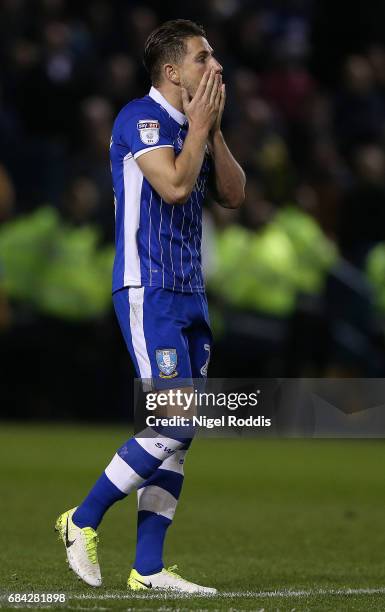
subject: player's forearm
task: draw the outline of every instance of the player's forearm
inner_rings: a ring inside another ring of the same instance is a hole
[[[209,141],[209,147],[213,158],[215,175],[214,179],[216,195],[218,200],[218,203],[227,208],[239,208],[245,198],[245,189],[246,179],[244,171],[235,159],[227,146],[222,133],[219,130]]]
[[[175,171],[173,179],[173,185],[178,195],[177,203],[185,203],[188,199],[193,189],[201,169],[204,158],[205,150],[207,142],[207,132],[203,130],[195,130],[190,126],[188,133],[184,142],[183,148],[180,154],[175,158]]]

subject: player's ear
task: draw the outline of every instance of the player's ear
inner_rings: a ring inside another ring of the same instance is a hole
[[[164,67],[164,73],[167,79],[176,85],[180,85],[180,80],[178,68],[174,65],[170,64],[165,64]]]

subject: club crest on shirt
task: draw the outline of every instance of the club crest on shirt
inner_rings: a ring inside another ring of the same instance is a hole
[[[156,361],[160,371],[159,377],[163,378],[173,378],[179,374],[176,370],[177,364],[177,354],[176,349],[169,348],[167,349],[156,349]]]
[[[154,145],[158,143],[160,135],[160,126],[159,121],[150,119],[144,119],[137,122],[137,128],[139,131],[140,138],[143,143],[147,145]]]

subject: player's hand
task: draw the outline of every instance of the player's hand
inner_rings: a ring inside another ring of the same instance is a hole
[[[210,131],[209,135],[210,139],[214,136],[216,132],[220,132],[221,128],[221,123],[225,104],[226,100],[226,93],[225,84],[222,83],[222,77],[220,81],[220,86],[218,91],[219,99],[219,107],[217,116],[215,121]]]
[[[197,130],[203,130],[209,133],[217,118],[220,106],[221,92],[221,74],[215,74],[214,70],[205,72],[194,96],[190,102],[186,89],[182,87],[181,91],[182,95],[183,108],[188,120],[190,128]]]

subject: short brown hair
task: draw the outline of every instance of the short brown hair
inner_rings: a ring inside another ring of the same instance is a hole
[[[159,84],[162,64],[167,62],[174,63],[180,62],[186,52],[186,47],[185,43],[186,39],[197,36],[207,37],[203,27],[190,20],[178,19],[165,22],[150,34],[145,44],[143,63],[150,76],[152,83],[155,85]]]

